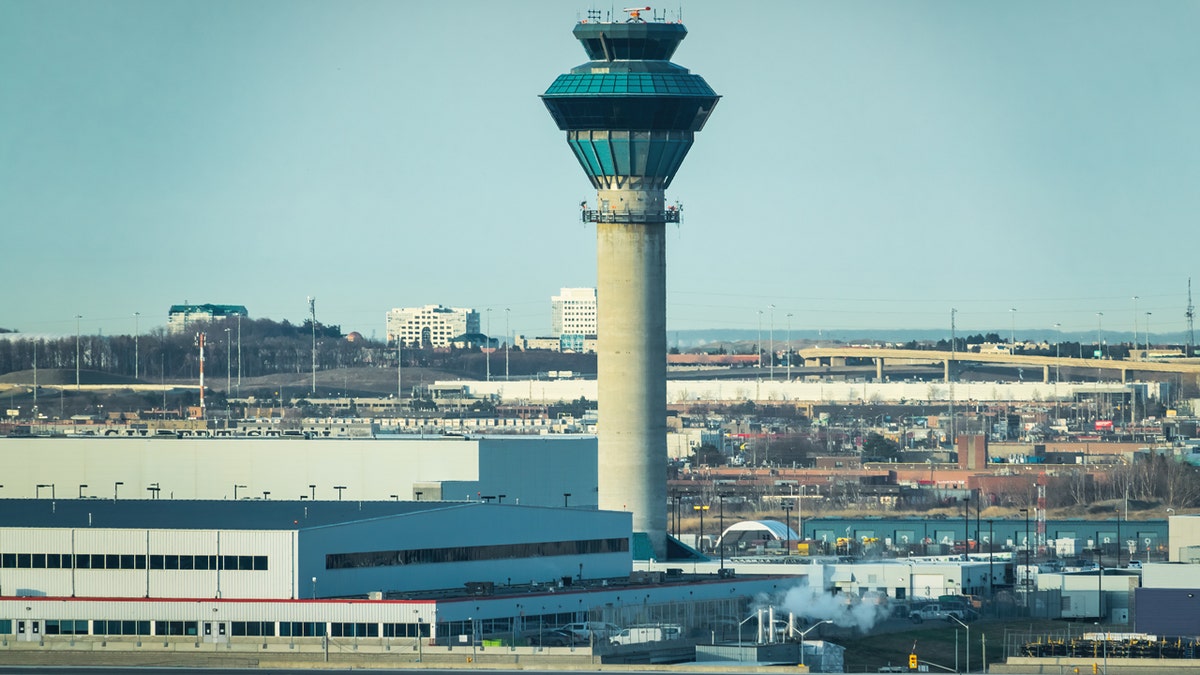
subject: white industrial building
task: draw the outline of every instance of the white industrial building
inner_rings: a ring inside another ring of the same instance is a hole
[[[628,576],[631,566],[629,513],[471,502],[222,501],[74,499],[5,500],[0,530],[0,589],[22,596],[84,597],[285,599],[358,596],[462,587],[466,580],[504,585],[571,578],[607,578]]]
[[[446,649],[487,636],[525,643],[530,632],[588,619],[626,624],[650,619],[701,627],[722,617],[739,616],[754,596],[785,591],[789,580],[777,578],[684,580],[677,575],[632,571],[630,513],[478,503],[370,501],[223,501],[72,499],[5,499],[0,514],[0,634],[6,644],[60,639],[59,648],[99,649],[115,636],[158,637],[160,646],[253,641],[267,649],[295,649],[299,638],[353,639],[353,648],[390,649],[393,638],[416,651],[422,644]]]
[[[498,502],[535,506],[562,506],[565,493],[571,507],[596,507],[597,447],[595,436],[509,436],[485,437],[398,437],[387,439],[191,438],[82,437],[78,438],[0,438],[0,455],[9,457],[0,495],[12,498],[80,497],[227,500],[238,499],[311,500],[480,500],[490,496]]]
[[[559,294],[551,297],[551,332],[554,337],[560,337],[564,335],[581,336],[597,336],[597,294],[595,288],[561,288]]]
[[[445,307],[441,305],[426,305],[422,307],[402,308],[395,308],[387,312],[386,321],[386,339],[390,344],[399,338],[405,346],[442,348],[449,347],[455,339],[465,334],[478,334],[480,330],[480,315],[475,309]]]

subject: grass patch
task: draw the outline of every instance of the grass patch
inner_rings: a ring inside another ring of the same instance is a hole
[[[830,637],[832,641],[845,647],[845,672],[875,672],[882,666],[906,666],[914,644],[919,661],[939,665],[951,670],[955,667],[956,628],[958,632],[957,651],[959,670],[966,670],[965,632],[958,624],[938,621],[913,624],[911,628],[851,637]],[[1003,662],[1005,658],[1004,643],[1006,633],[1054,633],[1065,631],[1064,623],[1041,619],[985,620],[970,623],[970,666],[978,672],[982,667],[981,636],[986,636],[987,663]],[[938,668],[931,665],[930,672],[939,672]]]

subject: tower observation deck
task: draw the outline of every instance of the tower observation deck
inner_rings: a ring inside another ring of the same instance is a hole
[[[666,558],[666,430],[665,223],[680,221],[678,209],[666,205],[665,192],[720,97],[701,77],[669,61],[688,32],[682,24],[642,20],[640,10],[629,10],[631,17],[623,23],[582,21],[573,28],[590,61],[557,78],[541,98],[598,194],[596,208],[583,207],[583,220],[597,223],[598,280],[599,506],[604,509],[632,511],[634,530],[647,535],[658,559]]]

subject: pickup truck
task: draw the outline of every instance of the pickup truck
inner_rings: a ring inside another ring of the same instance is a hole
[[[911,621],[919,623],[928,620],[936,620],[951,621],[950,616],[963,621],[967,620],[967,610],[961,607],[944,606],[939,604],[929,604],[910,612],[909,617]]]

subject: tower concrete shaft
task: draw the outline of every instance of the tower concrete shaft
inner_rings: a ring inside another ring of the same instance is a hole
[[[702,78],[668,61],[687,31],[680,23],[646,23],[635,13],[627,23],[580,22],[573,30],[591,60],[556,79],[542,98],[597,192],[596,208],[583,205],[583,221],[597,223],[598,261],[597,301],[599,418],[599,508],[632,511],[635,533],[645,534],[656,558],[665,560],[667,547],[666,428],[665,224],[679,221],[680,210],[666,206],[665,191],[719,98]]]
[[[666,525],[666,425],[665,224],[600,223],[597,228],[598,298],[599,488],[599,508],[632,512],[635,532],[647,533],[658,558],[665,559]]]

